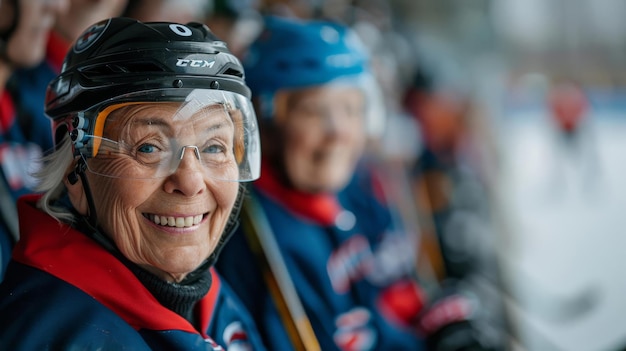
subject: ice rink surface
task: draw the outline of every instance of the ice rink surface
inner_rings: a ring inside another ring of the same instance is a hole
[[[514,112],[507,116],[499,127],[500,178],[498,207],[506,230],[500,241],[503,275],[514,297],[507,299],[512,324],[520,337],[520,350],[543,351],[561,350],[568,351],[612,351],[626,349],[626,111],[593,109],[589,114],[578,144],[565,144],[541,109]]]

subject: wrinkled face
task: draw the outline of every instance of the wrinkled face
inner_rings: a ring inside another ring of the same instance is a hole
[[[356,88],[340,87],[318,87],[291,93],[288,99],[286,118],[278,121],[283,124],[285,136],[284,162],[287,175],[296,189],[312,193],[337,191],[344,187],[350,179],[358,160],[362,154],[365,142],[365,123],[364,118],[365,103],[362,92]]]
[[[68,0],[19,0],[19,19],[15,30],[9,40],[7,46],[7,54],[11,61],[18,64],[22,67],[29,67],[37,65],[44,59],[48,35],[55,22],[57,16],[63,13],[67,10]],[[7,10],[4,15],[9,12],[15,13],[17,12]],[[5,5],[1,5],[3,13]]]
[[[124,152],[114,153],[109,151],[114,147],[102,145],[97,157],[87,160],[91,171],[87,172],[99,222],[105,233],[110,236],[127,258],[167,280],[179,281],[188,273],[194,270],[215,250],[229,217],[238,193],[238,182],[218,180],[207,169],[212,165],[202,162],[203,153],[216,154],[225,149],[218,146],[234,140],[235,127],[225,118],[215,116],[227,116],[223,108],[211,113],[202,126],[209,134],[199,133],[200,125],[189,121],[182,122],[174,117],[178,110],[178,104],[172,103],[129,106],[112,112],[107,122],[103,136],[115,140],[124,140]],[[184,150],[182,158],[173,172],[166,172],[163,176],[148,178],[138,175],[154,173],[152,165],[161,153],[166,153],[168,142],[174,136],[181,145],[197,145],[199,153],[192,147],[176,147],[177,154]],[[120,132],[119,125],[133,125],[130,132]],[[124,177],[104,176],[118,173]]]

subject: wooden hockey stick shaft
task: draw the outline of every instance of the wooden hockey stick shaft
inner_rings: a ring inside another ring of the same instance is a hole
[[[260,265],[269,291],[275,303],[281,318],[296,351],[322,351],[290,276],[268,220],[262,208],[251,193],[244,201],[244,205],[242,209],[242,223],[246,238]]]

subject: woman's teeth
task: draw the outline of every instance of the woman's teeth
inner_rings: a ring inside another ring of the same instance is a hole
[[[184,217],[162,216],[150,214],[148,218],[156,224],[164,226],[176,227],[180,228],[193,226],[198,224],[203,219],[203,215],[190,216]]]

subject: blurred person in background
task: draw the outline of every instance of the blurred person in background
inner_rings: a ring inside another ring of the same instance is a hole
[[[586,91],[581,84],[570,78],[554,79],[547,92],[546,101],[549,118],[555,140],[553,154],[548,193],[558,193],[562,195],[570,185],[586,194],[595,195],[600,184],[598,180],[603,174],[598,155],[591,117],[592,106]]]
[[[20,98],[22,106],[23,120],[28,121],[25,128],[38,134],[38,141],[44,152],[52,149],[52,133],[49,121],[43,111],[46,89],[49,82],[55,78],[61,70],[61,66],[71,44],[75,40],[92,24],[101,20],[119,15],[127,0],[114,0],[110,1],[96,0],[67,0],[66,10],[59,13],[53,27],[51,28],[46,45],[45,58],[37,66],[21,67],[15,70],[13,78],[16,91]]]
[[[458,255],[448,251],[455,248],[449,246],[443,233],[446,221],[453,209],[458,187],[463,179],[473,171],[464,158],[464,153],[468,151],[471,136],[469,129],[471,108],[470,99],[465,93],[451,87],[439,87],[431,74],[421,68],[416,71],[413,84],[406,92],[405,103],[410,114],[416,119],[422,143],[420,153],[411,167],[412,179],[415,189],[414,193],[421,212],[431,218],[441,245],[445,265],[438,274],[441,278],[447,277],[462,278],[470,267],[466,261],[467,247],[458,247]],[[470,244],[465,240],[456,243],[460,245]],[[483,199],[476,206],[487,199]]]
[[[2,176],[0,180],[0,279],[2,279],[14,243],[18,239],[16,201],[19,196],[31,192],[36,183],[31,173],[37,169],[37,160],[52,144],[50,122],[41,115],[33,114],[29,109],[29,102],[24,93],[20,88],[20,81],[15,74],[15,70],[37,66],[44,60],[46,53],[46,45],[50,32],[59,16],[67,10],[68,2],[64,0],[0,0],[0,171]],[[39,103],[43,105],[43,98]]]
[[[243,57],[259,120],[263,146],[262,175],[251,187],[243,207],[244,223],[224,249],[217,268],[250,310],[268,347],[274,350],[422,350],[428,347],[449,350],[458,350],[466,347],[478,350],[488,349],[478,339],[469,319],[474,307],[472,297],[459,295],[453,290],[441,290],[441,298],[427,301],[416,279],[413,246],[409,237],[393,225],[389,209],[379,196],[376,180],[359,168],[370,129],[381,116],[380,99],[370,68],[369,54],[354,31],[343,25],[326,21],[306,21],[269,16],[261,33]]]
[[[127,7],[122,11],[122,16],[127,17],[134,18],[143,22],[154,22],[163,21],[179,23],[198,22],[203,22],[207,15],[211,10],[211,6],[214,1],[208,0],[127,0]]]
[[[101,20],[120,15],[127,0],[68,0],[67,9],[59,14],[49,35],[46,46],[45,59],[34,67],[18,68],[14,74],[15,86],[22,101],[24,112],[31,120],[28,129],[35,130],[39,133],[39,138],[42,142],[41,146],[46,151],[52,147],[50,124],[43,110],[46,88],[49,82],[57,76],[61,70],[61,66],[71,44],[75,40],[91,25]]]
[[[128,0],[69,0],[69,7],[67,12],[60,16],[51,35],[53,39],[58,40],[49,43],[49,50],[56,50],[63,49],[64,53],[58,66],[57,75],[60,71],[62,60],[73,42],[92,24],[111,17],[115,17],[120,15],[127,4]]]
[[[232,51],[236,56],[241,57],[250,43],[254,40],[259,33],[262,27],[261,4],[262,0],[214,0],[212,9],[207,15],[205,21],[212,29],[216,35],[227,42]]]
[[[568,142],[575,143],[575,140],[580,132],[580,128],[588,114],[590,106],[586,93],[580,85],[572,81],[557,81],[552,85],[547,98],[550,114],[556,126],[562,133],[564,139]]]
[[[419,154],[409,169],[412,192],[417,205],[416,212],[421,228],[436,241],[423,251],[430,257],[437,279],[445,284],[452,281],[459,289],[473,293],[482,305],[481,314],[474,319],[484,337],[490,337],[492,343],[503,349],[508,344],[509,330],[503,299],[500,293],[504,288],[498,264],[497,235],[502,235],[496,229],[493,210],[490,177],[485,171],[486,156],[481,148],[489,144],[489,132],[481,124],[481,117],[471,94],[458,85],[443,81],[435,72],[424,67],[418,67],[414,74],[413,84],[406,90],[404,103],[407,111],[416,119],[422,143]]]
[[[77,40],[67,56],[61,74],[50,83],[46,101],[46,112],[53,122],[55,150],[45,158],[42,170],[38,173],[41,195],[33,194],[19,199],[21,237],[15,248],[4,280],[0,286],[0,350],[78,349],[83,350],[264,350],[250,316],[212,267],[220,251],[237,224],[243,192],[241,183],[259,178],[260,150],[257,122],[241,64],[204,24],[144,23],[128,18],[114,18],[94,24]],[[206,65],[199,69],[192,61]]]

